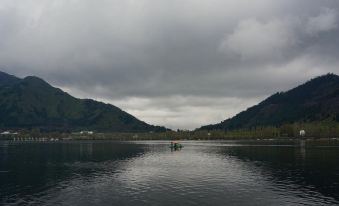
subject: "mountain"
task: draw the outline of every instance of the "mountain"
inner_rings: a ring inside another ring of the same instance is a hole
[[[10,85],[19,81],[20,79],[12,75],[10,75],[6,73],[0,71],[0,86],[3,86]]]
[[[313,79],[297,87],[286,92],[279,92],[269,97],[257,105],[253,106],[231,118],[214,125],[208,125],[200,128],[197,130],[215,130],[219,129],[224,130],[228,130],[244,128],[250,128],[258,126],[278,126],[286,123],[319,121],[331,119],[332,120],[339,121],[339,76],[332,74],[327,74]]]
[[[88,130],[118,132],[137,132],[160,131],[166,131],[165,127],[153,126],[139,120],[131,115],[112,105],[103,103],[88,99],[81,99],[75,98],[60,89],[53,87],[43,80],[37,77],[31,76],[21,79],[0,71],[0,128],[4,129],[13,128],[39,128],[46,131],[67,131]]]

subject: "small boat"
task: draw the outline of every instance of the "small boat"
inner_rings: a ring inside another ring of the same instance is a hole
[[[172,149],[176,149],[174,150],[179,149],[183,148],[183,145],[175,141],[172,141],[170,147]]]

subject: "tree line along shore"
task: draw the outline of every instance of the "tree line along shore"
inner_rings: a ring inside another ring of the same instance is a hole
[[[91,131],[69,132],[42,132],[38,129],[13,131],[9,132],[1,132],[0,139],[5,140],[30,141],[59,140],[229,140],[252,139],[277,139],[300,138],[300,130],[303,130],[307,133],[301,138],[308,138],[319,139],[324,138],[339,139],[339,123],[334,121],[322,121],[320,122],[284,124],[280,126],[270,126],[247,128],[231,130],[197,130],[193,131],[183,130],[160,132],[138,132],[140,133],[132,132],[101,132]]]

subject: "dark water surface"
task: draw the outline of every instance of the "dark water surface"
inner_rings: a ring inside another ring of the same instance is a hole
[[[301,147],[293,142],[278,143],[274,142],[236,142],[232,141],[214,142],[183,142],[185,147],[180,151],[171,151],[168,142],[162,141],[120,142],[101,141],[91,142],[23,143],[7,142],[1,141],[0,146],[0,205],[151,205],[335,205],[339,204],[339,146],[319,146]]]

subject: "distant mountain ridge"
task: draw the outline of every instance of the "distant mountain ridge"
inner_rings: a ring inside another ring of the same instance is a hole
[[[20,79],[12,75],[10,75],[6,73],[0,71],[0,86],[5,85],[3,86],[8,85],[9,85],[19,81]]]
[[[63,131],[86,130],[117,132],[133,132],[166,131],[166,128],[157,126],[150,125],[144,122],[139,120],[133,116],[112,105],[88,99],[80,99],[73,97],[60,89],[53,87],[43,80],[37,77],[31,76],[22,79],[0,71],[0,128],[4,129],[7,128],[39,128],[43,130],[50,131],[59,130]]]
[[[328,119],[339,121],[339,76],[332,74],[327,74],[310,80],[307,82],[297,87],[286,92],[279,92],[269,97],[257,105],[253,106],[231,118],[224,121],[218,124],[203,126],[197,130],[229,130],[245,128],[250,128],[260,126],[278,126],[287,123],[320,121]]]

